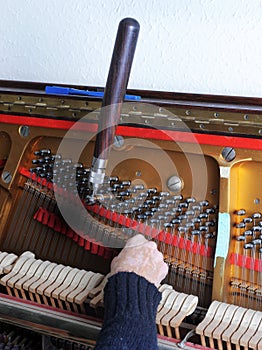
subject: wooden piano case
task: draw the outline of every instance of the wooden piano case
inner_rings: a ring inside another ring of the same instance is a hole
[[[99,98],[72,96],[47,95],[44,91],[45,84],[3,81],[0,85],[0,264],[1,277],[0,318],[2,322],[20,326],[68,342],[84,349],[92,348],[100,328],[103,312],[101,288],[94,291],[106,278],[112,260],[127,239],[138,232],[155,241],[169,266],[169,273],[162,286],[163,296],[156,322],[159,335],[159,348],[166,349],[178,347],[249,348],[260,348],[262,340],[261,330],[262,324],[262,217],[262,189],[260,182],[262,171],[262,99],[131,90],[127,93],[142,96],[138,102],[125,102],[123,106],[114,144],[111,149],[105,183],[95,203],[88,203],[88,179],[93,153],[101,102]],[[92,275],[94,279],[92,287],[80,283]],[[46,272],[50,264],[50,275],[43,279],[44,267]],[[227,331],[233,323],[236,327],[229,336]],[[96,87],[77,87],[97,91]],[[193,338],[182,341],[191,332]],[[242,337],[249,332],[251,337]]]

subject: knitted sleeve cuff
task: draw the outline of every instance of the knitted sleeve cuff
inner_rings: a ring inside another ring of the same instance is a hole
[[[105,303],[105,320],[108,320],[119,317],[138,318],[145,319],[149,321],[155,321],[156,314],[158,305],[161,299],[161,294],[158,290],[155,285],[149,282],[143,277],[131,272],[120,272],[110,277],[108,283],[105,288],[104,305]]]
[[[103,326],[95,348],[95,350],[157,350],[157,333],[155,320],[158,305],[161,299],[161,294],[155,286],[144,278],[131,272],[120,272],[110,277],[104,291],[104,302],[105,314]]]

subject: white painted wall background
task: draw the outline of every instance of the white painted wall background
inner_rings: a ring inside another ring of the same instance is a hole
[[[128,87],[142,89],[234,95],[262,97],[262,0],[105,0],[0,0],[1,12],[0,30],[1,34],[0,47],[0,79],[32,81],[103,86],[105,85],[118,24],[123,17],[134,17],[139,21],[141,28],[136,52]]]

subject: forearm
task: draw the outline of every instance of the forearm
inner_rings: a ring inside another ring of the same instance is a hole
[[[157,335],[155,322],[157,307],[161,299],[161,294],[153,284],[149,282],[144,278],[133,273],[127,272],[120,272],[110,278],[105,289],[104,301],[105,307],[105,314],[104,323],[95,350],[107,349],[138,350],[157,350]]]

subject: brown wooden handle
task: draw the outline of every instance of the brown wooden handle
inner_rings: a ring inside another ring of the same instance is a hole
[[[140,27],[138,22],[134,19],[130,18],[126,18],[121,21],[119,25],[111,62],[103,99],[102,106],[107,108],[102,108],[99,118],[98,132],[95,145],[94,154],[94,158],[99,159],[108,159],[109,155],[110,147],[114,142],[115,130],[120,118],[121,111],[121,107],[126,91],[134,55]]]

